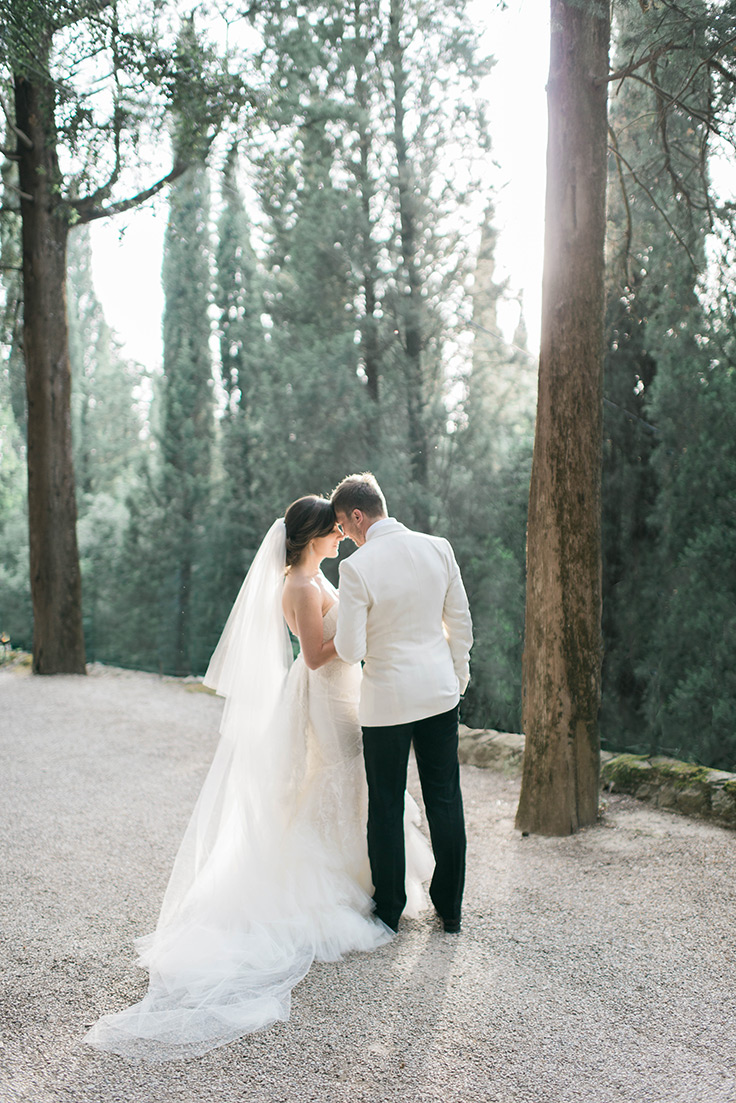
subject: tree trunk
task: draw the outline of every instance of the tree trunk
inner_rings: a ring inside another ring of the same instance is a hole
[[[36,674],[85,673],[85,657],[82,625],[81,582],[76,534],[76,509],[71,430],[71,384],[65,292],[68,216],[58,199],[60,177],[56,153],[53,85],[15,77],[16,123],[32,143],[18,142],[22,229],[24,309],[24,345],[28,410],[27,444],[31,587],[34,619],[33,669]]]
[[[552,0],[551,62],[548,89],[549,132],[547,162],[546,227],[538,407],[530,496],[527,549],[527,596],[523,683],[522,724],[526,739],[521,795],[515,823],[521,830],[550,835],[566,835],[597,819],[600,757],[598,726],[601,655],[601,582],[600,519],[605,205],[607,138],[607,79],[610,30],[608,5],[589,0]]]

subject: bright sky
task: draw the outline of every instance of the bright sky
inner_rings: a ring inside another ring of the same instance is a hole
[[[498,190],[497,219],[500,235],[497,251],[498,280],[509,277],[511,293],[522,293],[531,351],[537,351],[540,326],[546,138],[546,83],[549,53],[549,17],[547,0],[508,0],[508,7],[501,11],[493,0],[476,0],[477,19],[485,23],[484,48],[498,59],[487,85],[491,131],[498,168],[493,176]],[[123,344],[125,354],[152,369],[161,364],[161,323],[163,300],[160,279],[166,204],[164,197],[144,209],[93,224],[94,281],[108,321]],[[511,302],[499,312],[499,322],[510,340],[518,317],[518,308]]]

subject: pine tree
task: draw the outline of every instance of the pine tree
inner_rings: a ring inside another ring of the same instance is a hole
[[[736,639],[736,518],[734,491],[736,480],[736,345],[730,308],[727,315],[706,328],[700,336],[710,354],[706,365],[701,362],[702,345],[691,339],[697,335],[683,332],[674,337],[675,352],[665,375],[660,370],[651,404],[652,417],[656,417],[660,435],[654,461],[660,489],[652,521],[658,528],[657,616],[648,635],[648,651],[638,671],[647,684],[644,705],[651,747],[657,751],[730,771],[736,770],[736,678],[732,661]]]
[[[81,225],[70,235],[68,255],[68,297],[69,339],[72,380],[72,431],[79,511],[84,512],[85,497],[105,491],[122,498],[141,451],[142,420],[136,408],[134,393],[142,378],[142,369],[122,358],[120,346],[106,321],[92,281],[92,258],[89,228]]]
[[[495,247],[497,238],[492,203],[485,212],[473,282],[473,355],[462,414],[449,441],[448,477],[440,514],[445,520],[438,528],[453,541],[473,613],[475,641],[471,658],[471,682],[461,704],[462,721],[471,726],[518,731],[521,702],[521,659],[524,613],[525,532],[533,429],[535,364],[522,345],[511,348],[498,331],[497,307],[509,289],[495,282]],[[514,336],[524,342],[522,322]]]
[[[477,86],[489,63],[479,56],[477,36],[465,3],[448,6],[428,0],[391,0],[383,36],[382,62],[390,127],[392,185],[389,210],[393,212],[394,224],[389,246],[390,274],[384,298],[397,338],[393,345],[394,399],[403,399],[406,419],[406,445],[413,496],[409,514],[420,527],[430,529],[437,504],[433,490],[434,464],[444,427],[447,388],[445,342],[451,331],[450,316],[454,307],[462,318],[462,286],[472,270],[471,231],[467,223],[470,196],[480,193],[479,163],[488,152],[489,142]]]
[[[707,178],[702,169],[708,129],[698,116],[707,110],[711,92],[705,69],[690,84],[693,115],[674,110],[662,114],[663,103],[685,84],[682,60],[665,55],[649,73],[656,83],[625,80],[617,89],[611,105],[613,156],[610,167],[608,242],[609,272],[605,382],[603,486],[604,646],[602,729],[609,746],[656,752],[660,740],[647,718],[660,635],[667,556],[663,558],[661,488],[655,455],[670,452],[653,400],[658,388],[670,389],[682,375],[683,360],[695,377],[708,356],[696,343],[704,322],[695,290],[705,264],[704,241],[708,226]],[[647,16],[632,7],[619,13],[616,59],[622,66],[634,54],[647,28]],[[679,418],[685,422],[690,414],[684,404]]]
[[[213,385],[209,317],[212,253],[209,222],[209,184],[204,164],[191,167],[171,188],[162,275],[165,296],[163,377],[156,400],[160,406],[159,463],[156,481],[158,507],[165,518],[158,554],[163,574],[161,596],[160,660],[163,668],[184,675],[192,670],[193,625],[192,616],[204,509],[208,498],[213,428]]]
[[[348,6],[314,0],[307,5],[284,4],[264,22],[265,63],[271,73],[272,117],[286,135],[281,149],[264,158],[259,187],[273,230],[273,343],[283,338],[288,347],[273,362],[282,368],[280,395],[294,448],[283,447],[282,468],[315,448],[314,431],[303,418],[311,410],[318,425],[323,396],[337,405],[338,439],[332,441],[333,460],[317,461],[317,485],[333,483],[347,469],[370,464],[385,486],[394,508],[410,521],[428,524],[438,498],[436,461],[445,429],[446,345],[461,310],[469,256],[461,214],[487,144],[476,88],[486,65],[478,60],[476,36],[463,3],[447,6],[413,0],[386,8],[369,0],[357,0]],[[308,352],[302,369],[305,388],[294,379],[293,346]],[[296,263],[313,265],[318,277],[312,290]],[[304,345],[295,326],[311,319]]]
[[[308,491],[328,492],[344,471],[366,465],[368,457],[365,426],[366,385],[359,372],[359,348],[356,342],[356,272],[350,256],[358,212],[345,183],[334,182],[339,155],[329,113],[314,79],[303,90],[299,119],[287,102],[281,105],[288,124],[288,148],[260,163],[258,186],[269,220],[270,242],[266,306],[270,321],[265,387],[269,409],[269,454],[264,497],[284,503]]]
[[[142,369],[123,358],[118,342],[107,323],[92,281],[92,258],[89,228],[83,224],[70,233],[68,255],[68,307],[69,347],[72,381],[72,432],[78,508],[78,537],[83,586],[84,629],[88,659],[127,664],[129,660],[120,641],[120,620],[131,613],[124,590],[128,565],[121,552],[128,519],[127,500],[147,451],[141,436],[144,425],[134,395],[142,380]]]
[[[470,437],[477,435],[484,439],[482,449],[478,451],[478,461],[498,468],[521,441],[528,441],[533,432],[536,397],[536,361],[528,351],[526,329],[521,300],[518,323],[510,347],[499,332],[498,304],[509,295],[507,283],[498,285],[495,281],[495,251],[498,235],[494,220],[495,212],[494,204],[490,203],[484,215],[473,282],[472,305],[473,346],[466,407]]]
[[[239,158],[237,144],[230,145],[221,176],[221,209],[217,224],[215,292],[221,385],[224,393],[224,407],[219,421],[213,456],[212,495],[206,510],[206,543],[210,551],[201,565],[194,666],[201,669],[214,647],[246,571],[269,524],[284,503],[264,500],[263,473],[270,463],[268,434],[263,432],[267,420],[267,346],[262,319],[264,311],[263,276],[251,242],[251,227],[238,177]]]

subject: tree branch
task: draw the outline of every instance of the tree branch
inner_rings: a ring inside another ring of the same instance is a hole
[[[622,166],[622,160],[620,156],[617,135],[609,122],[608,131],[611,139],[612,149],[616,158],[616,164],[620,187],[621,197],[623,201],[626,215],[626,229],[624,251],[627,284],[629,281],[629,259],[631,255],[631,244],[633,236],[633,229],[630,203],[627,195]]]
[[[139,205],[152,197],[183,174],[189,166],[188,162],[182,162],[174,165],[170,172],[150,187],[125,200],[102,207],[97,206],[93,197],[86,197],[80,200],[69,202],[69,206],[78,212],[78,223],[87,223],[100,218],[108,217],[122,213]]]
[[[688,246],[676,229],[669,218],[666,212],[657,201],[652,192],[643,181],[641,181],[631,165],[616,147],[611,150],[619,161],[626,167],[635,183],[646,193],[652,204],[664,220],[674,236],[684,250],[696,274],[699,274],[699,268],[694,259]]]
[[[622,413],[630,420],[640,424],[648,431],[657,435],[660,431],[658,427],[653,425],[627,409],[613,401],[604,395],[603,400],[604,404]]]
[[[679,189],[685,193],[689,205],[691,205],[690,196],[682,180],[675,171],[672,164],[667,125],[667,106],[665,102],[664,93],[658,82],[656,64],[653,60],[649,67],[650,74],[657,104],[657,118],[662,147],[665,156],[664,167],[673,184],[673,195],[676,199]]]
[[[621,80],[626,77],[631,75],[638,69],[648,65],[653,62],[659,59],[662,54],[675,50],[685,48],[672,42],[668,42],[653,49],[650,53],[635,61],[632,59],[629,64],[611,73],[607,76],[602,78],[598,78],[593,82],[596,86]]]
[[[99,13],[112,6],[113,0],[86,0],[86,3],[81,3],[75,11],[70,11],[65,15],[55,20],[54,26],[57,30],[76,25],[78,23]]]
[[[8,123],[11,129],[25,146],[29,149],[33,149],[33,143],[29,136],[15,124],[14,118],[9,109],[1,92],[0,94],[0,105],[6,117]]]
[[[708,56],[701,59],[699,63],[690,74],[674,97],[677,102],[682,104],[682,97],[687,90],[694,82],[698,74],[702,68],[715,68],[728,80],[732,83],[736,83],[736,74],[729,73],[721,64],[715,60],[718,54],[726,50],[726,48],[733,45],[736,41],[736,36],[731,36],[730,38],[718,44],[717,48]]]
[[[736,74],[730,71],[713,57],[706,62],[706,63],[731,83],[736,83]],[[734,38],[729,41],[733,42]]]
[[[686,112],[714,134],[719,134],[711,119],[688,104],[677,100],[673,95],[651,81],[637,73],[632,73],[632,79],[639,81],[651,89],[657,94],[662,96],[669,101],[669,106],[675,106],[679,107]]]
[[[81,200],[77,201],[73,204],[81,203],[91,207],[96,206],[109,197],[114,186],[118,181],[121,171],[121,142],[122,122],[124,114],[116,102],[113,114],[113,141],[115,157],[113,168],[106,182],[98,188],[95,192]]]
[[[34,196],[21,190],[20,188],[6,180],[5,187],[15,192],[23,199],[33,202],[34,200]]]

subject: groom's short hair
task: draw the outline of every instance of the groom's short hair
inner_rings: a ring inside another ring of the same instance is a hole
[[[356,508],[368,516],[373,517],[387,513],[385,498],[377,481],[371,472],[349,475],[339,483],[331,495],[331,501],[335,512],[348,515]]]

